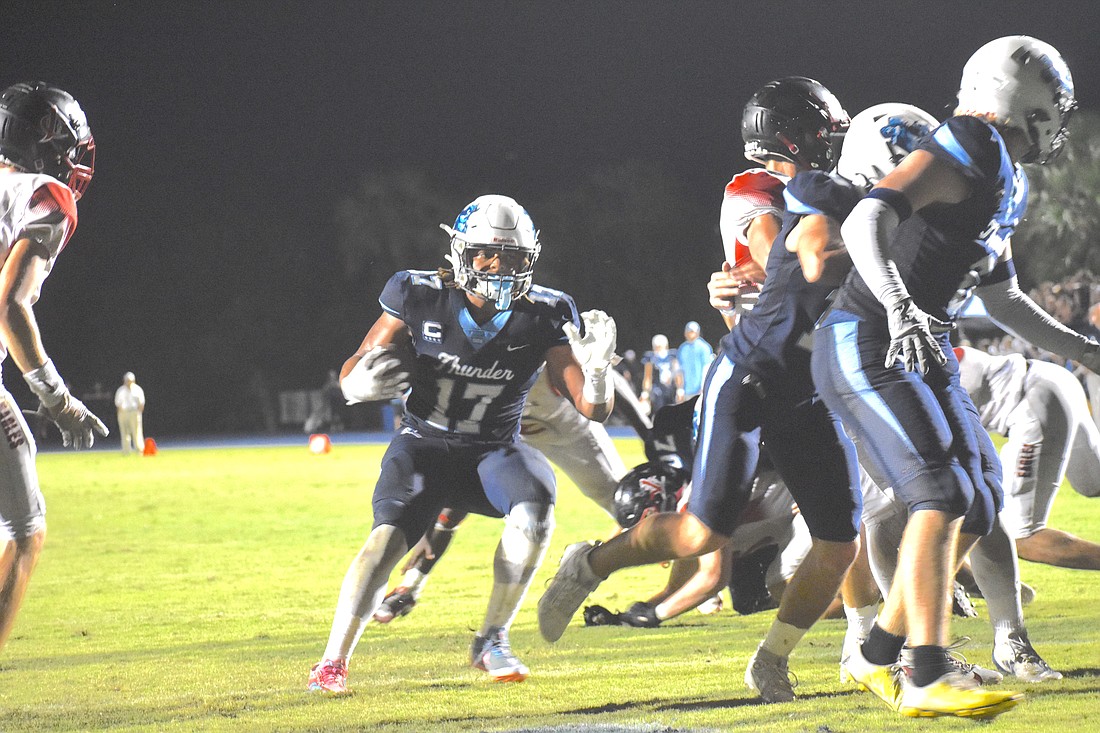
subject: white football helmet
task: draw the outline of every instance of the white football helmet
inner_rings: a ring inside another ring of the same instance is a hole
[[[1023,132],[1032,145],[1020,161],[1024,163],[1047,163],[1058,154],[1066,141],[1068,120],[1076,105],[1072,78],[1068,68],[1058,51],[1048,44],[1028,36],[1019,35],[1000,38],[986,44],[973,54],[964,67],[958,98],[957,113],[985,116],[998,125]]]
[[[876,184],[891,171],[914,149],[921,139],[938,126],[939,122],[930,114],[914,106],[900,103],[883,103],[871,107],[859,113],[852,119],[844,139],[836,172],[844,178],[867,189]]]
[[[533,268],[541,249],[537,231],[527,211],[510,197],[499,195],[482,195],[466,206],[456,219],[453,227],[440,223],[441,228],[451,236],[450,251],[446,258],[453,264],[456,285],[467,292],[495,303],[498,310],[509,310],[514,299],[528,292],[532,284]],[[474,268],[474,259],[479,253],[483,256],[495,256],[499,258],[498,272],[494,273]]]

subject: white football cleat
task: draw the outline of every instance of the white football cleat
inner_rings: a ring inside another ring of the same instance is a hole
[[[1030,683],[1062,679],[1063,675],[1050,667],[1033,648],[1025,630],[1010,633],[1004,642],[995,644],[993,652],[993,662],[997,669],[1007,675],[1012,675],[1022,681]]]
[[[569,545],[565,550],[557,572],[550,582],[538,603],[538,621],[540,632],[544,639],[550,642],[556,642],[561,637],[573,616],[591,592],[595,590],[602,581],[592,570],[588,560],[588,554],[598,545],[586,541]]]

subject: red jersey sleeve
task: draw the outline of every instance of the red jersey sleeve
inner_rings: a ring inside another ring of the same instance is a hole
[[[23,229],[26,234],[34,236],[48,248],[53,256],[59,254],[73,234],[77,225],[77,208],[74,194],[67,186],[55,181],[49,181],[35,190],[31,197]]]
[[[754,218],[766,214],[782,217],[784,211],[783,192],[786,185],[786,178],[762,169],[754,169],[737,175],[725,186],[720,223],[726,260],[734,264],[748,256],[746,230]]]

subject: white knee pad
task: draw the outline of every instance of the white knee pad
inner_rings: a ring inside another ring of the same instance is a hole
[[[510,625],[525,595],[531,579],[541,563],[550,540],[554,526],[553,505],[543,505],[532,502],[525,502],[514,506],[505,519],[505,526],[494,559],[494,583],[481,633],[485,635],[497,629],[506,628]]]
[[[529,542],[541,544],[549,540],[555,526],[553,504],[544,505],[533,502],[523,502],[514,506],[505,518],[505,535],[509,534],[508,530],[519,531]]]

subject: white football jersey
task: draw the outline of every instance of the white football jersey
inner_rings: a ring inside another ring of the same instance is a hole
[[[968,347],[956,347],[955,353],[960,365],[960,381],[979,410],[982,424],[986,429],[1001,435],[1007,435],[1009,416],[1024,397],[1024,381],[1027,371],[1027,360],[1020,354],[996,356]]]
[[[521,421],[521,433],[525,438],[536,434],[545,439],[551,439],[550,436],[540,436],[545,432],[550,432],[558,442],[571,439],[577,433],[587,431],[591,421],[575,409],[571,401],[555,392],[550,384],[545,366],[528,393]]]
[[[0,267],[2,267],[15,243],[24,238],[34,239],[42,245],[49,254],[47,272],[52,269],[55,259],[68,241],[76,227],[77,219],[75,198],[71,189],[50,176],[3,170],[0,174]],[[6,356],[6,349],[0,344],[0,361]]]

